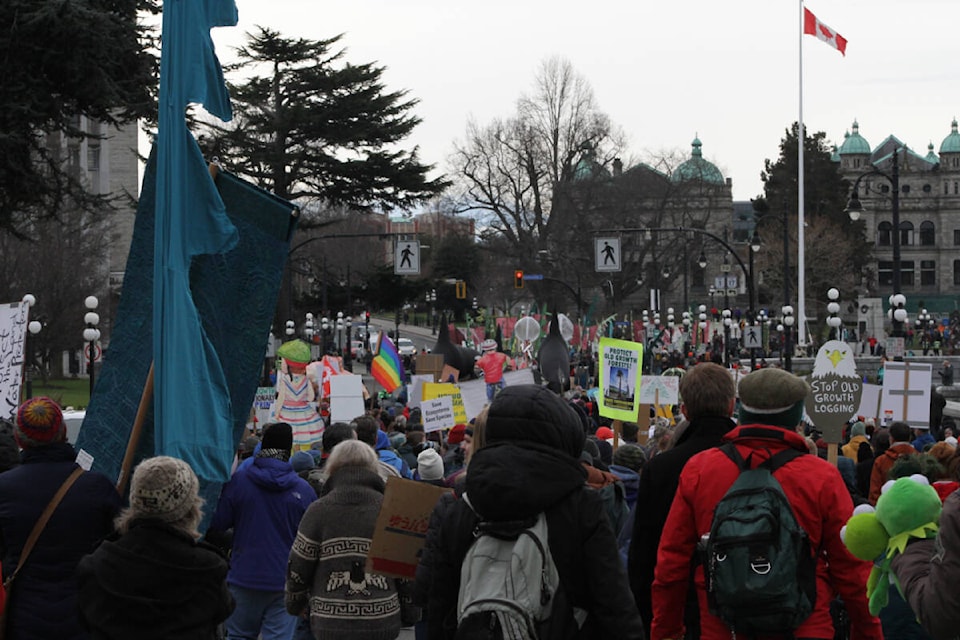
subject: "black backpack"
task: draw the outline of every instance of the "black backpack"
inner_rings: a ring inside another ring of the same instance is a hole
[[[752,453],[745,462],[732,442],[719,448],[738,465],[740,475],[716,506],[710,532],[700,543],[710,612],[724,621],[735,635],[791,635],[812,613],[816,598],[816,557],[812,554],[808,536],[799,525],[789,501],[772,472],[805,453],[791,448],[778,453],[751,469]]]

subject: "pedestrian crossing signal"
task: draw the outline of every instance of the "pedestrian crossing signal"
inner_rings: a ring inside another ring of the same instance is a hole
[[[462,280],[458,280],[455,284],[455,289],[456,299],[466,299],[466,282]]]
[[[514,281],[514,287],[521,290],[524,286],[524,274],[523,270],[516,270],[514,276],[515,280]]]

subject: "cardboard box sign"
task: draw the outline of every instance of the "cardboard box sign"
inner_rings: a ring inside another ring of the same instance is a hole
[[[441,495],[452,490],[421,482],[392,477],[387,480],[384,497],[372,538],[366,566],[366,571],[394,577],[413,579],[419,560],[419,552],[424,547],[430,516]]]

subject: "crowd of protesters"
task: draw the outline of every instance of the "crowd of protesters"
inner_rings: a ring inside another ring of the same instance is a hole
[[[6,605],[5,638],[371,639],[396,639],[402,627],[413,627],[417,638],[457,638],[461,565],[479,520],[516,520],[543,513],[563,595],[542,638],[729,638],[730,630],[708,605],[703,567],[697,563],[697,542],[709,530],[713,509],[736,477],[736,466],[717,448],[730,442],[745,459],[764,460],[790,448],[805,455],[775,472],[798,520],[817,551],[817,597],[810,617],[786,634],[798,638],[953,638],[960,623],[952,584],[960,577],[960,455],[950,421],[930,431],[898,422],[878,427],[876,417],[861,416],[846,425],[837,464],[826,462],[829,446],[814,426],[802,422],[806,382],[780,369],[762,369],[744,376],[739,385],[721,365],[705,363],[691,367],[682,379],[675,423],[652,415],[649,428],[604,420],[590,395],[579,387],[560,395],[535,385],[506,386],[476,419],[446,431],[424,432],[419,410],[389,398],[370,398],[367,412],[348,423],[323,421],[322,435],[302,447],[288,423],[272,423],[238,443],[236,470],[215,504],[202,505],[194,472],[183,461],[166,457],[146,458],[136,467],[125,504],[110,481],[97,472],[76,473],[76,452],[66,441],[61,409],[49,398],[33,398],[18,409],[15,421],[0,427],[0,551],[5,579],[15,575]],[[876,504],[888,479],[922,473],[945,501],[939,538],[910,547],[888,605],[876,618],[867,609],[866,584],[871,565],[849,554],[839,532],[858,504]],[[387,481],[402,477],[450,489],[436,504],[415,580],[400,580],[371,571],[366,560]],[[43,510],[55,507],[31,550],[28,542]],[[68,487],[59,504],[50,500],[62,486]],[[204,510],[209,524],[201,536]]]

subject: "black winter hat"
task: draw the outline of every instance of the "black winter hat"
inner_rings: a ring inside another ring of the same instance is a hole
[[[489,408],[485,430],[485,437],[488,444],[499,442],[530,442],[548,446],[578,459],[583,449],[585,434],[579,417],[571,406],[554,393],[539,385],[516,385],[505,387],[496,397]]]

